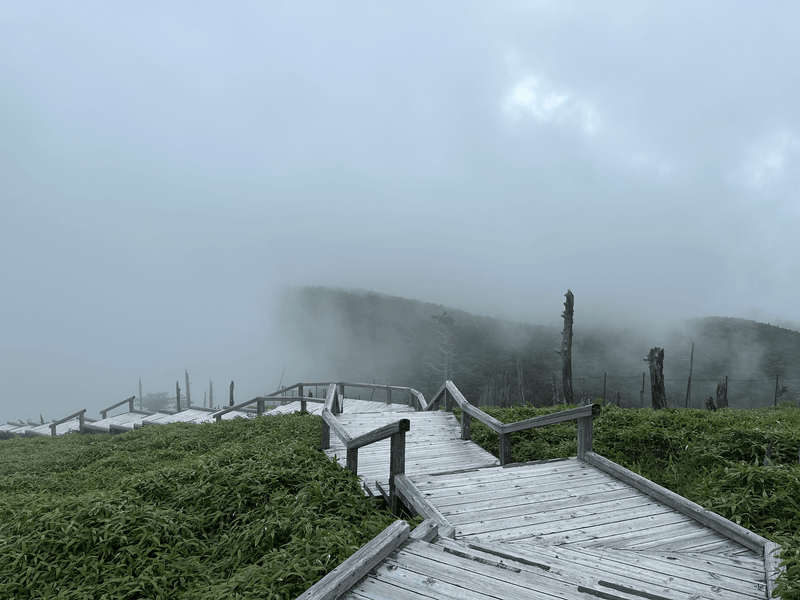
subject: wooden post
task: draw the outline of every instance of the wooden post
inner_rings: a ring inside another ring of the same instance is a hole
[[[461,417],[461,440],[471,440],[471,417],[466,411],[462,410]]]
[[[213,409],[213,383],[210,379],[209,382],[209,407]]]
[[[603,395],[603,406],[605,406],[606,402],[606,388],[607,378],[607,374],[608,373],[604,372],[604,376]]]
[[[234,406],[234,381],[232,380],[230,385],[229,400],[229,406]]]
[[[406,418],[401,421],[401,431],[391,436],[390,449],[389,497],[390,507],[393,513],[397,514],[398,505],[397,500],[395,477],[398,474],[405,473],[405,461],[406,439],[405,435],[409,428],[409,422]]]
[[[300,384],[298,390],[299,388],[299,395],[301,399],[301,413],[306,413],[307,411],[307,402],[305,399],[304,392],[304,388],[302,384]]]
[[[662,409],[667,407],[663,370],[664,350],[655,346],[650,351],[648,355],[644,360],[649,364],[650,369],[651,389],[652,405],[654,409]]]
[[[188,370],[185,370],[186,393],[187,407],[188,408],[192,407],[191,406],[190,391],[190,385],[189,381]]]
[[[204,400],[203,407],[206,408],[207,406],[207,391],[204,391]]]
[[[510,433],[499,433],[499,459],[501,465],[509,464],[511,461]]]
[[[392,392],[390,387],[388,386],[387,385],[386,391],[387,395],[386,404],[391,404],[392,402]]]
[[[327,422],[323,420],[322,424],[321,443],[321,449],[324,450],[329,449],[330,445],[330,427]]]
[[[261,416],[263,415],[265,406],[265,402],[263,398],[259,398],[257,401],[257,416]]]
[[[345,396],[345,389],[344,384],[341,384],[340,387],[340,397],[343,399]]]
[[[129,412],[133,412],[134,408],[134,401],[135,397],[133,396],[128,400],[129,408]]]
[[[690,368],[687,386],[687,390],[685,404],[685,408],[687,408],[690,401],[691,393],[692,372],[693,368],[693,362],[694,342],[692,342],[690,357]]]
[[[180,393],[181,391],[179,387],[179,383],[180,382],[176,381],[176,398],[177,412],[181,412]]]
[[[358,448],[348,448],[346,452],[346,468],[353,473],[357,475],[358,457]]]
[[[454,400],[448,389],[445,389],[445,411],[448,412],[452,412]]]
[[[577,453],[579,459],[583,460],[585,456],[586,452],[591,452],[593,447],[593,416],[588,416],[579,418],[577,420],[578,438],[577,436],[578,448]]]

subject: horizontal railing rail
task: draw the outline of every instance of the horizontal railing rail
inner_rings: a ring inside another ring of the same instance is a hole
[[[107,413],[112,410],[128,402],[129,408],[129,412],[134,412],[134,401],[136,397],[135,395],[130,397],[104,409],[100,411],[100,413],[103,419],[107,418]]]
[[[330,434],[332,430],[342,442],[346,449],[346,468],[357,475],[359,448],[390,438],[390,463],[388,503],[393,511],[397,513],[396,475],[405,473],[405,449],[406,443],[405,434],[410,430],[410,420],[402,419],[380,427],[356,437],[352,437],[336,416],[342,412],[342,405],[337,384],[330,383],[322,413],[323,424],[321,440],[321,448],[325,450],[330,448]]]
[[[77,417],[79,418],[79,431],[82,433],[84,429],[84,424],[85,414],[87,409],[83,409],[79,411],[59,420],[53,422],[49,424],[51,432],[51,436],[57,436],[56,430],[57,426],[64,423],[69,421]]]
[[[558,412],[508,424],[503,423],[470,403],[461,393],[452,381],[447,380],[429,402],[424,404],[423,410],[438,410],[443,400],[447,411],[452,410],[454,404],[458,405],[462,412],[461,421],[461,440],[471,440],[471,420],[475,418],[499,434],[499,453],[500,465],[511,463],[510,433],[516,432],[572,420],[577,420],[578,458],[583,460],[587,452],[591,452],[593,444],[593,418],[601,412],[600,404],[594,404]]]

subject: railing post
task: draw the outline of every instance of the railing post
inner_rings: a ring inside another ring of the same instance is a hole
[[[307,405],[304,394],[304,389],[303,385],[299,385],[299,395],[301,399],[301,413],[306,413],[307,411]]]
[[[104,419],[105,419],[107,414],[107,410],[102,410],[100,411],[101,415],[101,418]]]
[[[264,412],[265,404],[265,403],[264,399],[258,399],[257,402],[257,416],[262,416]]]
[[[467,412],[462,409],[461,420],[461,440],[471,440],[471,416]]]
[[[386,389],[387,395],[386,404],[391,404],[392,402],[391,395],[392,397],[392,392],[390,387],[388,385]]]
[[[453,404],[453,398],[448,389],[445,389],[445,411],[450,412],[452,412]]]
[[[511,456],[510,433],[499,433],[499,456],[500,464],[503,465],[509,464],[511,461]]]
[[[83,433],[84,429],[84,419],[85,411],[84,411],[79,414],[79,433]]]
[[[346,468],[352,472],[352,473],[357,475],[358,457],[358,448],[354,448],[352,449],[348,448],[346,456]]]
[[[342,384],[338,387],[340,387],[340,397],[343,398],[344,398],[345,394],[345,389],[344,384]]]
[[[330,448],[330,427],[327,422],[323,421],[322,425],[321,440],[321,449],[326,450]]]
[[[135,396],[133,396],[128,400],[129,408],[129,412],[133,412],[134,408],[134,402]]]
[[[50,424],[51,434],[51,436],[56,436],[56,429],[57,425],[54,423],[52,424]]]
[[[396,474],[405,473],[405,456],[406,442],[405,433],[408,429],[408,420],[404,420],[400,422],[406,424],[405,429],[391,436],[390,457],[389,490],[389,498],[390,508],[394,514],[398,514],[398,508],[395,479]]]
[[[579,459],[584,460],[586,452],[591,452],[593,445],[593,416],[589,416],[585,417],[577,418],[578,438],[577,440],[578,444],[577,454]]]

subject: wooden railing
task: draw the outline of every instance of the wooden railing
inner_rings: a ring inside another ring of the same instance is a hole
[[[393,511],[397,512],[397,497],[395,481],[396,475],[405,473],[405,447],[406,443],[405,434],[410,428],[410,423],[408,419],[402,419],[378,428],[357,437],[350,436],[343,424],[339,422],[337,415],[341,413],[341,399],[339,386],[334,383],[330,383],[322,412],[323,424],[321,442],[321,446],[323,450],[330,448],[330,434],[332,429],[346,447],[346,468],[357,475],[358,457],[358,449],[362,447],[385,439],[390,438],[389,504]]]
[[[50,423],[51,436],[55,436],[57,435],[56,431],[57,425],[64,423],[73,419],[76,417],[79,417],[79,432],[83,433],[84,427],[84,422],[86,409],[83,409],[69,416],[54,422]]]
[[[107,418],[108,411],[112,410],[126,403],[130,404],[129,405],[129,412],[134,412],[134,401],[136,397],[135,395],[130,397],[104,409],[100,411],[102,418],[103,419]]]
[[[474,417],[497,433],[499,437],[499,453],[500,465],[511,463],[510,433],[577,419],[578,457],[583,460],[588,452],[592,452],[593,440],[593,419],[602,409],[596,404],[563,411],[508,424],[501,422],[470,403],[460,392],[451,380],[447,380],[429,402],[420,401],[423,410],[439,410],[443,401],[445,410],[451,411],[455,403],[462,410],[461,421],[461,440],[471,440],[471,421]]]

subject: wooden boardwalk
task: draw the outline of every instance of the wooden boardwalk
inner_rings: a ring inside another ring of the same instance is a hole
[[[410,420],[405,449],[406,469],[397,479],[400,498],[412,510],[426,517],[427,534],[396,534],[392,543],[366,557],[351,559],[300,598],[343,598],[355,600],[404,599],[587,599],[628,600],[767,599],[776,573],[773,544],[637,476],[589,451],[583,460],[575,458],[499,466],[499,459],[462,437],[461,425],[449,411],[412,412],[407,406],[375,403],[374,412],[361,403],[356,413],[346,410],[354,401],[344,399],[344,412],[335,416],[354,438],[401,418]],[[356,470],[368,493],[387,493],[389,470],[389,439],[361,447]],[[332,435],[327,454],[345,466],[346,446]],[[345,574],[353,561],[362,565],[348,581]],[[387,411],[386,406],[396,407],[397,413]]]

